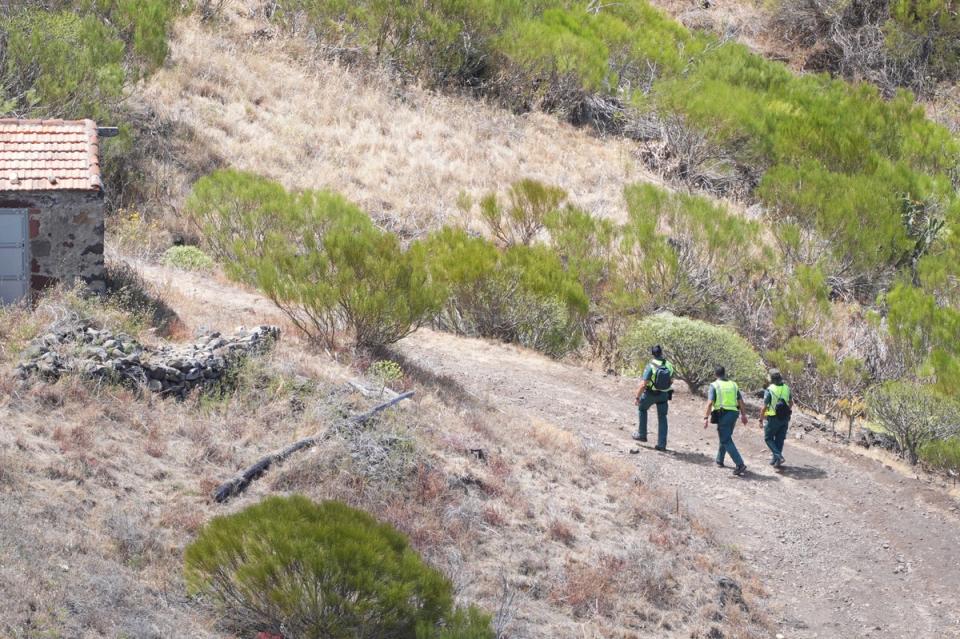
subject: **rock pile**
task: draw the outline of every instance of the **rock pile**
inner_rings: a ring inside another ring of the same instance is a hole
[[[154,350],[145,347],[128,335],[94,327],[89,321],[79,321],[37,337],[25,351],[16,372],[23,380],[34,375],[54,381],[66,373],[136,385],[161,394],[182,397],[197,387],[204,388],[218,384],[232,368],[247,356],[266,351],[279,336],[279,329],[271,326],[261,326],[250,330],[240,329],[231,337],[223,337],[219,332],[206,335],[191,345],[167,345]]]

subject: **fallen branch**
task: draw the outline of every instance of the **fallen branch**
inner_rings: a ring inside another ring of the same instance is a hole
[[[234,478],[220,485],[213,493],[214,500],[219,503],[223,503],[233,496],[242,492],[254,481],[262,476],[272,465],[283,461],[292,454],[303,449],[312,447],[329,438],[335,430],[329,428],[327,431],[299,440],[280,450],[266,455]],[[414,392],[410,391],[399,395],[386,402],[379,405],[367,412],[350,418],[346,421],[345,425],[358,425],[366,422],[379,413],[413,396]]]

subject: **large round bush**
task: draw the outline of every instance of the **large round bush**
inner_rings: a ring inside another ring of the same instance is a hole
[[[455,637],[491,639],[489,618],[473,608],[466,612],[454,609],[451,582],[421,559],[400,532],[365,513],[333,500],[317,504],[301,496],[269,498],[238,513],[213,519],[185,551],[185,570],[188,586],[193,592],[210,595],[222,608],[226,616],[246,630],[264,630],[300,639],[395,638],[426,638]]]
[[[721,365],[726,368],[729,378],[739,383],[744,390],[760,389],[765,381],[764,365],[759,355],[745,339],[731,329],[688,318],[678,317],[668,313],[661,313],[646,317],[635,324],[625,337],[623,351],[628,370],[640,371],[650,359],[650,347],[656,344],[662,345],[666,355],[676,368],[678,378],[687,383],[692,392],[698,392],[706,384],[714,379],[714,366]]]

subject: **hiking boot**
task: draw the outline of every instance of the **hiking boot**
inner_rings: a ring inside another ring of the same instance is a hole
[[[733,472],[734,476],[740,476],[744,474],[747,468],[745,464],[741,464],[737,466]]]
[[[785,460],[784,456],[779,456],[775,462],[773,463],[774,467],[779,468],[784,464]]]
[[[654,447],[654,450],[660,451],[662,452],[666,451],[666,447],[662,447],[657,445],[657,446]]]
[[[641,442],[647,442],[647,438],[645,435],[641,435],[638,433],[634,433],[630,436],[635,440]]]
[[[722,468],[726,466],[725,465],[723,461],[715,461],[715,463],[717,466]]]

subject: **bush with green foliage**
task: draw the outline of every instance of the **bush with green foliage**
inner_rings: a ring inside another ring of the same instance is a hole
[[[197,181],[185,207],[232,278],[259,287],[303,332],[333,348],[339,331],[347,330],[358,347],[373,348],[398,341],[421,325],[441,304],[440,290],[430,280],[424,247],[418,242],[403,250],[396,236],[376,229],[366,214],[337,194],[315,191],[290,193],[277,183],[249,173],[223,169]]]
[[[890,381],[873,387],[867,392],[866,405],[868,418],[877,423],[894,437],[901,451],[911,464],[917,463],[921,449],[933,440],[944,439],[960,434],[960,403],[951,397],[939,393],[925,385],[909,382]]]
[[[579,282],[565,270],[558,256],[547,247],[518,245],[502,250],[487,240],[470,236],[462,230],[446,228],[431,235],[424,243],[424,250],[430,256],[429,263],[433,282],[443,289],[447,301],[435,319],[439,327],[464,334],[490,337],[521,344],[557,357],[576,349],[581,340],[580,320],[588,310],[588,301]]]
[[[960,472],[960,437],[952,437],[948,439],[931,441],[925,444],[920,448],[919,455],[920,460],[929,467],[938,470],[951,471],[955,473]]]
[[[677,377],[687,383],[692,392],[699,392],[702,387],[714,379],[714,368],[719,365],[725,366],[729,378],[737,382],[745,392],[762,388],[766,378],[763,362],[747,341],[728,328],[666,313],[660,313],[645,318],[636,323],[625,336],[623,350],[628,370],[637,373],[649,362],[650,347],[657,344],[663,347],[665,355],[675,367]]]
[[[167,36],[173,18],[181,4],[176,0],[73,0],[54,3],[54,7],[17,3],[0,5],[0,37],[5,45],[0,50],[0,112],[19,116],[109,119],[116,114],[123,96],[124,87],[161,64],[167,56]]]
[[[166,250],[161,258],[161,263],[168,266],[190,271],[210,271],[214,266],[214,260],[198,247],[189,245],[182,245],[180,246],[173,246]]]
[[[681,314],[702,317],[717,317],[721,303],[729,303],[738,291],[748,286],[760,267],[761,226],[701,196],[671,193],[649,184],[629,186],[625,191],[630,222],[623,228],[622,257],[619,261],[623,279],[637,299],[647,299],[659,309]]]
[[[211,596],[238,627],[246,631],[260,630],[304,639],[403,638],[440,638],[485,639],[493,637],[489,616],[472,607],[467,610],[455,609],[451,582],[438,571],[424,563],[400,532],[365,513],[333,500],[317,504],[301,496],[270,497],[235,514],[217,517],[207,524],[185,551],[185,575],[190,591]]]
[[[519,245],[530,245],[537,236],[542,231],[549,216],[556,213],[567,196],[565,190],[530,179],[523,179],[512,184],[509,189],[509,204],[505,207],[495,194],[490,194],[481,199],[480,206],[481,217],[496,240],[504,247]]]

